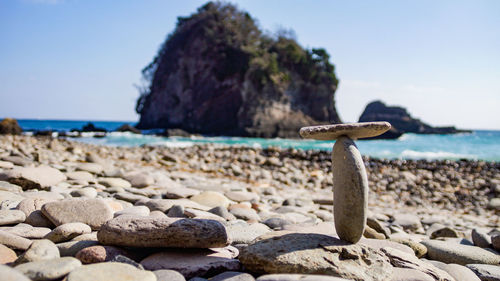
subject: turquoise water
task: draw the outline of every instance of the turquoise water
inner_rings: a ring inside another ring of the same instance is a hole
[[[397,140],[361,140],[355,142],[362,154],[378,158],[421,159],[472,159],[477,160],[500,161],[500,131],[475,131],[469,134],[443,135],[428,135],[406,134]],[[78,140],[85,142],[105,145],[122,146],[136,146],[144,144],[161,145],[172,147],[184,147],[199,144],[210,143],[224,145],[236,145],[263,148],[271,146],[285,148],[327,150],[332,150],[333,142],[295,139],[272,139],[229,137],[194,137],[188,138],[174,137],[168,138],[149,135],[136,135],[129,133],[120,133],[114,132],[103,138],[83,137]]]
[[[122,125],[126,123],[134,126],[135,122],[123,121],[103,121],[69,120],[49,120],[27,119],[17,119],[18,123],[25,131],[40,130],[65,131],[69,131],[73,129],[81,129],[89,122],[91,122],[96,126],[94,127],[103,128],[109,131],[115,130]]]
[[[428,135],[406,134],[396,140],[363,140],[355,141],[362,154],[378,158],[401,159],[466,159],[496,161],[500,161],[500,131],[494,131],[476,130],[471,133],[450,135]],[[295,139],[272,139],[229,137],[195,137],[187,138],[175,137],[169,138],[150,135],[137,135],[129,133],[112,132],[103,138],[94,138],[89,134],[76,140],[88,143],[117,146],[137,146],[145,144],[156,145],[163,145],[171,147],[184,147],[199,144],[210,143],[224,145],[236,145],[263,148],[272,146],[286,148],[325,150],[331,150],[333,142]],[[80,128],[89,121],[65,121],[43,120],[19,120],[20,125],[26,130],[46,130],[65,131],[75,128]],[[117,122],[93,121],[95,126],[113,130],[125,123],[134,124],[130,122]]]

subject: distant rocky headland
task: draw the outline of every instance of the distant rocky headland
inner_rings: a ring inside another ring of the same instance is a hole
[[[180,17],[174,31],[169,35],[151,64],[142,71],[148,85],[142,89],[141,94],[137,101],[136,110],[140,115],[138,129],[180,129],[194,134],[263,137],[298,137],[298,131],[301,127],[310,125],[341,122],[335,107],[334,94],[338,84],[333,65],[329,62],[329,55],[323,48],[303,49],[289,32],[280,32],[274,36],[269,35],[259,29],[254,20],[248,13],[239,10],[231,4],[218,2],[210,2],[188,17]]]
[[[453,126],[445,127],[434,127],[427,124],[418,119],[415,118],[410,115],[405,108],[397,106],[389,106],[380,101],[373,101],[367,105],[364,111],[359,118],[359,122],[366,122],[379,121],[381,120],[390,122],[392,126],[391,130],[375,138],[386,139],[397,138],[405,133],[428,134],[450,134],[467,132],[471,131],[458,129]]]

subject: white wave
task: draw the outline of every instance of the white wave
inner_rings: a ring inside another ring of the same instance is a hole
[[[251,147],[257,149],[261,149],[262,147],[262,145],[256,142],[252,143]]]
[[[381,155],[387,156],[392,154],[393,153],[389,150],[383,150],[378,153]]]
[[[86,137],[89,138],[94,136],[97,134],[94,132],[81,132],[80,136],[82,137]]]
[[[149,144],[149,145],[156,146],[154,145],[163,146],[175,148],[181,148],[194,146],[195,144],[194,142],[186,141],[157,141],[159,142],[154,142]]]
[[[411,159],[458,159],[462,158],[475,159],[476,157],[475,155],[461,154],[443,151],[431,152],[433,151],[419,151],[409,150],[405,150],[400,153],[400,158]]]
[[[406,133],[404,134],[397,139],[399,141],[405,141],[414,139],[418,136],[415,134],[410,133]]]

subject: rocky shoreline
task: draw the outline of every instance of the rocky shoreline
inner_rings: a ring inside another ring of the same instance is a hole
[[[332,179],[330,152],[271,148],[265,149],[204,145],[182,148],[172,148],[156,146],[128,147],[105,147],[46,137],[14,136],[0,136],[0,265],[0,276],[8,276],[7,280],[122,280],[305,280],[417,280],[498,280],[489,278],[499,278],[500,250],[499,220],[500,208],[500,162],[462,161],[391,160],[364,158],[370,186],[368,220],[363,239],[358,244],[349,244],[338,239],[334,229]]]

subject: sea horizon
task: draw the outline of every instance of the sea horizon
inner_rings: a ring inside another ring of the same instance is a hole
[[[146,130],[144,134],[134,134],[127,132],[115,132],[116,129],[124,124],[134,125],[138,122],[130,121],[76,120],[44,119],[17,119],[21,127],[25,132],[43,131],[68,132],[73,129],[79,130],[90,122],[97,128],[102,128],[108,131],[107,135],[96,138],[94,133],[83,133],[78,137],[71,139],[86,143],[111,146],[122,146],[126,147],[144,145],[159,145],[179,148],[203,144],[211,144],[221,146],[242,146],[258,148],[278,147],[284,149],[293,148],[305,150],[320,150],[331,151],[333,142],[300,139],[235,137],[231,136],[206,136],[194,135],[190,137],[167,137],[155,135],[153,130]],[[362,154],[371,157],[385,159],[397,159],[458,160],[462,159],[491,161],[500,162],[500,130],[472,130],[472,133],[462,133],[446,135],[406,134],[395,140],[361,140],[356,142]]]
[[[83,122],[86,124],[90,122],[96,125],[96,123],[117,123],[112,125],[118,125],[117,128],[125,123],[131,125],[135,125],[139,123],[139,120],[126,120],[92,119],[83,119],[77,118],[73,119],[51,118],[15,118],[7,116],[3,116],[5,117],[0,117],[0,119],[8,118],[12,118],[17,120],[18,122],[22,121],[24,123],[33,121],[38,122],[48,121],[65,122]],[[500,128],[464,128],[460,127],[456,129],[471,131],[500,131]],[[452,126],[454,125],[436,125],[436,127],[445,127]],[[347,124],[350,123],[356,123],[359,121],[350,121],[346,122],[342,122]]]

